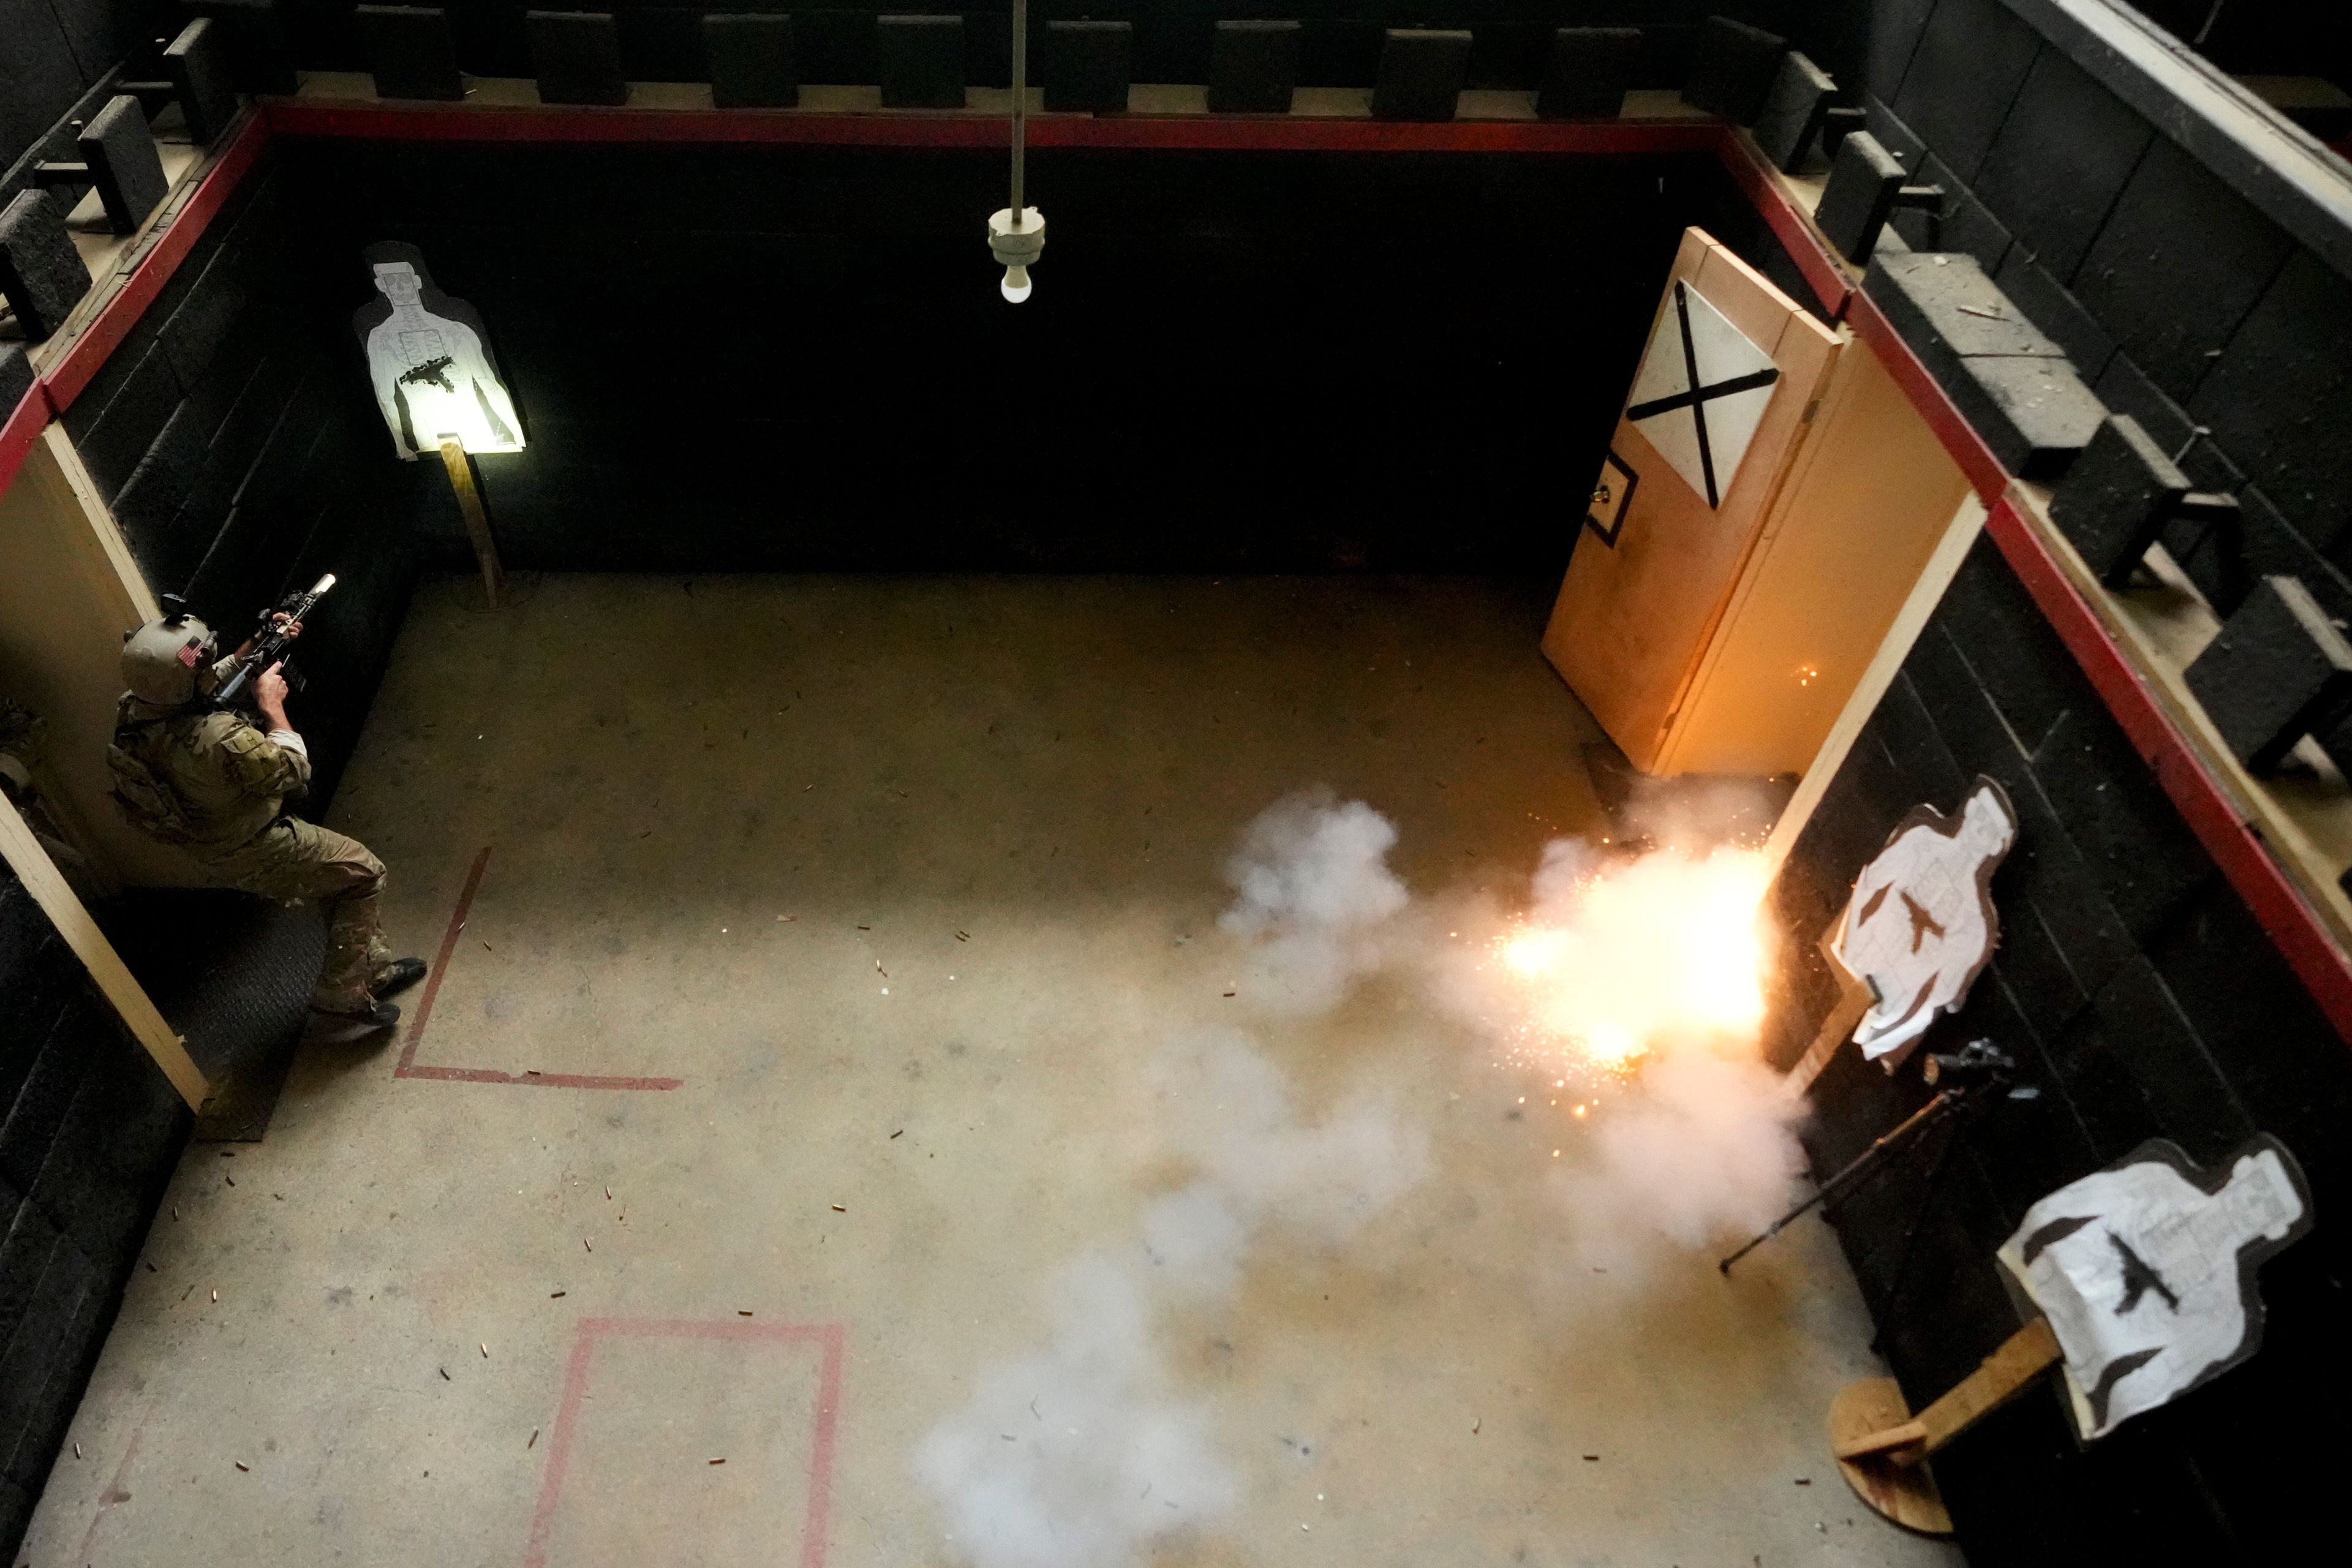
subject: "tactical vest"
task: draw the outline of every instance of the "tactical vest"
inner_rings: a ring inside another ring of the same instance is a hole
[[[126,722],[117,729],[105,754],[112,782],[109,795],[132,825],[166,843],[187,844],[194,840],[193,826],[179,798],[147,759],[156,742],[170,743],[167,720]]]

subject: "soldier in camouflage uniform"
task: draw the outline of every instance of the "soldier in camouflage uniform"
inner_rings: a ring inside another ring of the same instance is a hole
[[[121,660],[127,685],[108,760],[115,778],[114,797],[131,820],[155,837],[185,847],[228,885],[265,897],[321,903],[330,915],[327,953],[310,1004],[319,1011],[386,1028],[398,1021],[398,1008],[381,998],[423,977],[426,966],[417,958],[394,960],[377,934],[383,866],[362,844],[285,813],[284,798],[305,788],[311,773],[306,745],[285,714],[286,681],[276,664],[256,679],[253,688],[267,733],[234,711],[215,708],[203,700],[231,672],[238,654],[215,661],[215,637],[202,621],[181,613],[151,623],[127,637]]]

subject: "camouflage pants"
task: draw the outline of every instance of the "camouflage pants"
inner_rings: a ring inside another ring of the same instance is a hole
[[[379,907],[385,868],[357,840],[297,818],[282,817],[247,843],[207,862],[232,887],[261,896],[288,901],[312,900],[325,908],[330,920],[326,954],[311,1000],[314,1006],[339,1012],[361,1011],[372,1005],[371,991],[392,958],[379,937]]]

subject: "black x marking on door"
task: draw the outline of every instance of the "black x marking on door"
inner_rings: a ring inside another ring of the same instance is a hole
[[[1705,410],[1706,402],[1774,384],[1780,373],[1774,366],[1713,384],[1702,385],[1696,364],[1685,283],[1678,279],[1675,285],[1675,300],[1680,331],[1688,390],[1632,405],[1625,410],[1627,419],[1636,422],[1687,406],[1692,412],[1708,505],[1717,507],[1720,500]]]

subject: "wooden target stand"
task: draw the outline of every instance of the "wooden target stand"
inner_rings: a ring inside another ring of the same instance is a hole
[[[1832,1401],[1827,1420],[1831,1448],[1841,1473],[1856,1495],[1873,1510],[1906,1529],[1930,1535],[1950,1535],[1954,1528],[1927,1460],[1961,1433],[2027,1389],[2061,1359],[2061,1352],[2047,1320],[2039,1316],[2003,1343],[1970,1375],[1915,1416],[1893,1377],[1873,1377],[1850,1383]],[[1803,1095],[1877,1000],[1874,986],[1849,974],[1830,947],[1835,922],[1817,944],[1839,984],[1839,996],[1808,1049],[1783,1080],[1791,1098]]]
[[[1792,1100],[1803,1096],[1877,1000],[1876,989],[1866,980],[1852,976],[1832,950],[1832,942],[1843,915],[1822,934],[1816,945],[1839,987],[1839,995],[1811,1045],[1783,1078],[1784,1089]]]
[[[472,463],[460,437],[444,434],[438,440],[439,450],[481,573],[489,609],[499,608],[505,584],[505,574]]]
[[[1954,1528],[1927,1460],[1961,1433],[2032,1385],[2062,1355],[2047,1318],[2037,1317],[1989,1356],[1973,1373],[1914,1416],[1892,1378],[1864,1378],[1850,1384],[1834,1398],[1827,1419],[1832,1453],[1846,1481],[1867,1506],[1897,1524],[1922,1533],[1949,1535]]]

